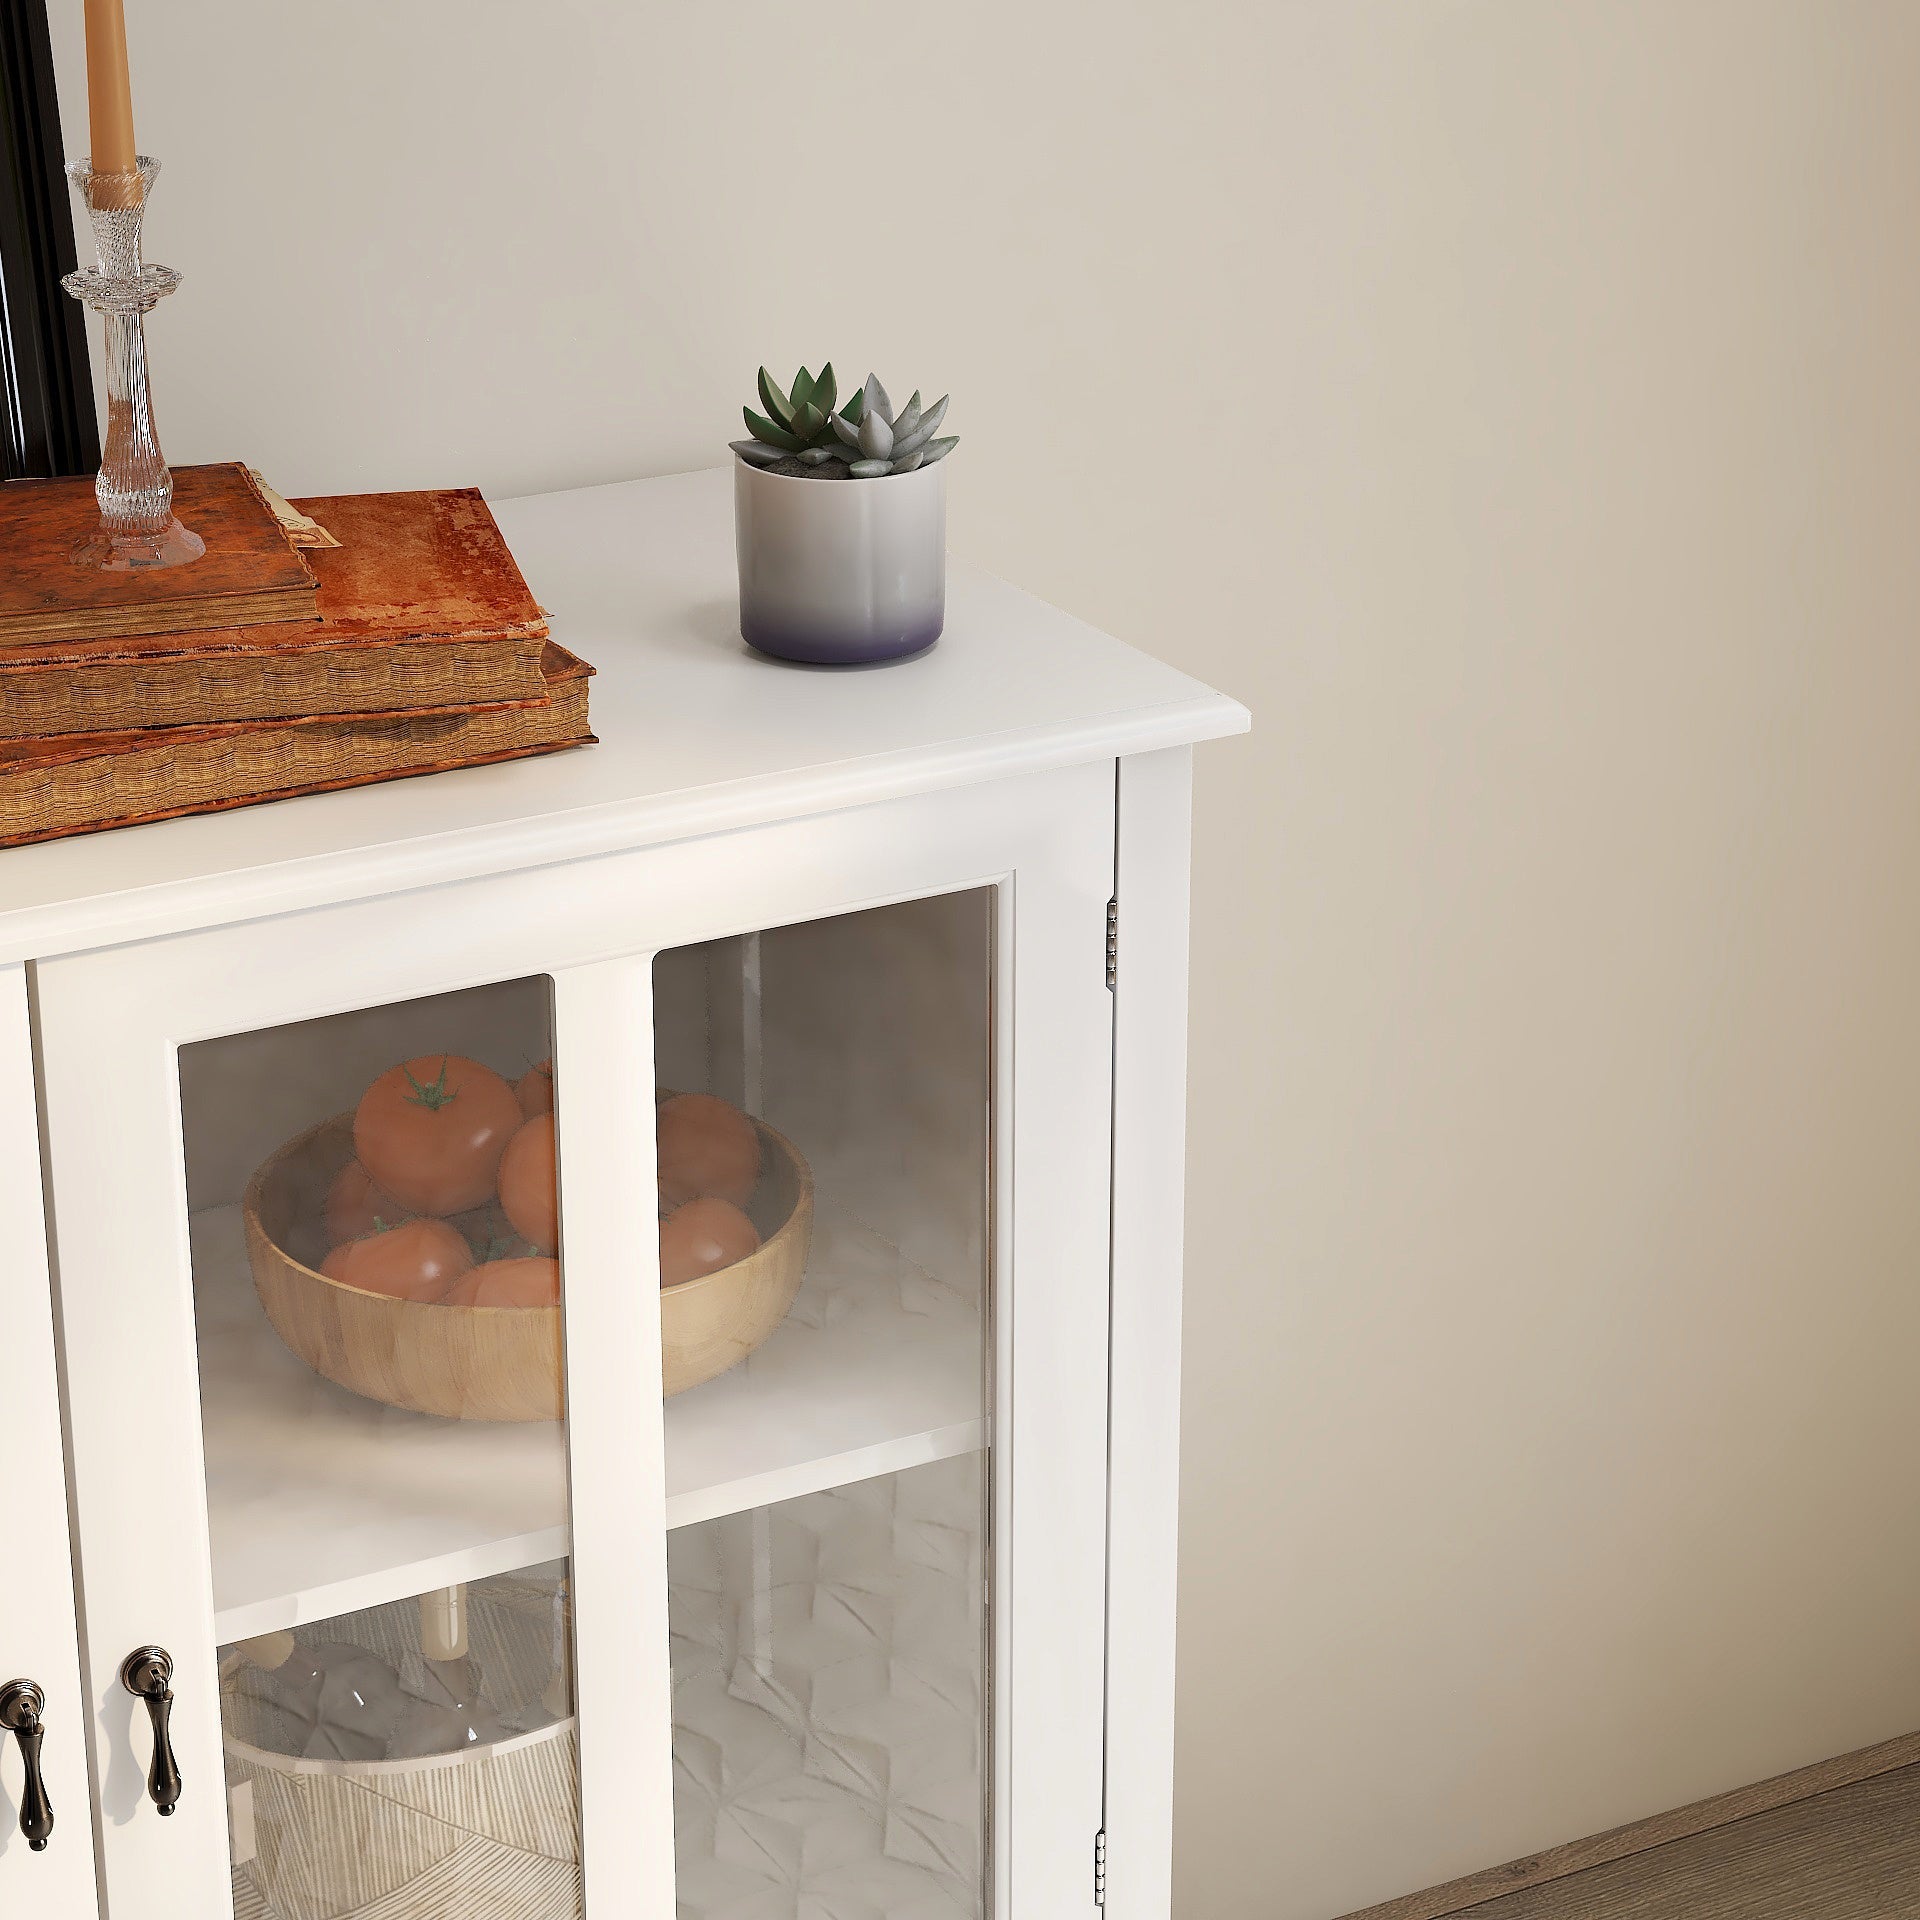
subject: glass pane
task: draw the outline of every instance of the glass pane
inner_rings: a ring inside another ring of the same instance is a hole
[[[931,1463],[678,1530],[669,1539],[675,1693],[675,1800],[680,1912],[691,1920],[740,1920],[793,1912],[936,1920],[984,1913],[984,1457],[976,1454]]]
[[[460,1915],[475,1920],[577,1920],[582,1910],[572,1671],[548,982],[537,978],[204,1042],[181,1050],[180,1073],[236,1908],[243,1920]]]
[[[992,892],[979,890],[662,954],[655,969],[669,1502],[678,1896],[683,1920],[755,1920],[792,1913],[981,1920],[990,1912],[990,1720]],[[758,1176],[736,1222],[715,1143],[728,1141]]]

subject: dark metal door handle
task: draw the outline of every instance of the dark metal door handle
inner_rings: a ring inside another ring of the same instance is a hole
[[[148,1793],[162,1817],[172,1815],[181,1795],[182,1782],[169,1737],[170,1715],[174,1697],[169,1685],[174,1666],[166,1650],[151,1645],[134,1651],[121,1663],[120,1678],[127,1691],[146,1702],[152,1727],[153,1751],[147,1778]]]
[[[45,1701],[44,1691],[31,1680],[17,1679],[0,1686],[0,1728],[15,1733],[24,1764],[25,1780],[20,1804],[19,1827],[34,1852],[46,1850],[55,1821],[42,1774],[41,1763]]]

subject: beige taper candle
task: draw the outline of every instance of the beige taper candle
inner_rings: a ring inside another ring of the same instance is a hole
[[[84,0],[90,139],[89,163],[94,174],[133,174],[137,168],[123,4],[123,0]],[[137,187],[123,200],[100,199],[101,204],[138,204]]]

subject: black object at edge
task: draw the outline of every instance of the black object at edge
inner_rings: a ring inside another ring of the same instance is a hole
[[[0,0],[0,407],[0,474],[7,478],[85,474],[98,469],[99,449],[83,310],[59,285],[77,262],[51,56],[45,0]]]

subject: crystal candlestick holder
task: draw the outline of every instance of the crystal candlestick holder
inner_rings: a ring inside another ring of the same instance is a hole
[[[172,510],[173,483],[153,425],[144,334],[144,316],[180,283],[175,270],[141,260],[141,230],[147,202],[160,164],[140,155],[135,173],[96,173],[87,161],[75,162],[66,169],[87,210],[97,247],[98,265],[64,276],[63,288],[103,317],[106,347],[107,432],[95,489],[101,517],[100,527],[71,550],[74,564],[114,572],[185,565],[205,552],[202,539],[179,523]]]

